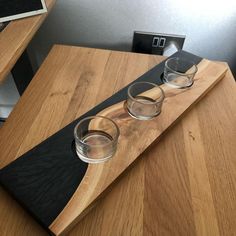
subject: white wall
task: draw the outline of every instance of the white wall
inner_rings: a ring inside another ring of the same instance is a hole
[[[219,1],[215,0],[153,0],[114,0],[110,1],[102,0],[57,0],[56,5],[50,15],[33,40],[30,46],[30,53],[33,63],[40,64],[48,52],[52,45],[56,43],[104,48],[128,51],[131,50],[133,31],[135,30],[151,32],[177,34],[182,34],[186,35],[185,45],[183,49],[210,59],[228,61],[233,71],[236,72],[236,0],[230,0]]]

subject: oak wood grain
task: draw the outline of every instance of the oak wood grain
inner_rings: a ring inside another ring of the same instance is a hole
[[[147,56],[117,52],[106,50],[98,50],[86,48],[79,48],[56,46],[46,59],[34,78],[5,123],[0,132],[0,151],[0,157],[0,166],[3,167],[66,125],[120,89],[122,85],[127,84],[142,74],[163,59],[162,57]],[[32,235],[32,231],[36,235],[42,235],[47,233],[1,188],[0,193],[0,204],[2,210],[0,216],[0,228],[3,235],[17,235],[16,232],[22,235]],[[55,70],[58,72],[56,77],[54,74]],[[107,88],[103,86],[103,83],[107,84]],[[70,72],[70,76],[68,76],[68,68]]]
[[[7,26],[0,34],[0,85],[2,81],[3,82],[6,77],[11,70],[18,59],[26,48],[29,43],[34,35],[45,19],[55,3],[56,0],[45,0],[46,5],[49,12],[39,15],[25,18],[17,20],[11,21]]]
[[[235,130],[233,126],[235,122],[235,84],[229,71],[226,77],[198,104],[168,133],[155,145],[142,155],[142,159],[128,172],[105,198],[71,231],[70,235],[200,235],[205,232],[228,234],[235,232],[235,164],[234,157],[235,149],[232,140],[235,140]],[[63,47],[57,46],[52,51],[19,102],[0,132],[0,157],[5,156],[0,161],[1,168],[46,138],[74,119],[82,114],[142,74],[163,58],[155,56],[143,55],[84,48]],[[1,188],[0,203],[1,207],[0,222],[0,231],[2,235],[36,235],[42,235],[47,234],[26,214]],[[192,159],[199,151],[201,163],[193,163],[198,160]],[[92,78],[96,78],[97,85],[93,87],[91,82]],[[75,92],[76,78],[80,81],[77,85],[76,89],[82,92]],[[75,64],[83,62],[83,66],[77,68]],[[193,138],[199,137],[198,142],[194,143]],[[220,131],[213,129],[220,124]],[[68,73],[65,68],[72,73],[67,78]],[[102,82],[107,83],[107,87],[102,86]],[[205,178],[209,183],[205,188]],[[52,72],[57,69],[57,76]],[[77,63],[67,63],[72,60]],[[210,223],[204,223],[205,218]],[[76,54],[80,55],[79,62]],[[211,146],[211,142],[218,147]],[[206,178],[206,170],[209,178]],[[209,215],[214,219],[208,219]],[[221,159],[222,153],[225,157]],[[204,208],[209,206],[209,210]],[[197,168],[193,168],[195,164]]]

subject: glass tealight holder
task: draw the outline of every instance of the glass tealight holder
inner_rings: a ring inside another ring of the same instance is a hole
[[[162,105],[165,97],[164,92],[161,87],[153,83],[147,82],[136,82],[132,84],[131,84],[128,89],[128,97],[126,102],[125,103],[125,107],[128,113],[133,117],[140,120],[149,120],[155,117],[161,113]]]
[[[166,60],[165,64],[163,80],[166,84],[175,88],[186,88],[192,86],[194,82],[194,77],[197,72],[198,69],[195,63],[182,58],[176,57],[172,58],[170,58]]]
[[[99,163],[104,162],[108,160],[115,154],[117,147],[118,139],[120,132],[118,127],[116,123],[112,120],[106,117],[100,116],[91,116],[83,119],[79,122],[74,129],[74,133],[75,141],[76,152],[79,158],[83,161],[89,163]]]

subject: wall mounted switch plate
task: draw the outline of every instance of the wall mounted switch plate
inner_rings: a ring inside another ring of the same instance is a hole
[[[183,48],[184,43],[185,39],[185,35],[180,35],[156,33],[143,32],[139,31],[134,31],[132,51],[134,52],[152,54],[163,55],[164,50],[172,44],[179,50]]]

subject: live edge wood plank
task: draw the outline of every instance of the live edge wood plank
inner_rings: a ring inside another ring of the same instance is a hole
[[[235,127],[236,113],[235,84],[231,75],[228,71],[226,77],[198,104],[156,145],[143,154],[140,160],[120,181],[98,206],[93,210],[71,231],[70,235],[192,235],[233,235],[235,231],[235,206],[235,179],[236,173],[234,140],[236,139]],[[81,59],[85,66],[82,74],[78,75],[75,67],[70,77],[73,84],[73,77],[77,75],[81,78],[80,90],[86,90],[90,96],[85,98],[86,92],[72,96],[73,85],[62,83],[66,72],[61,67],[69,58],[76,60],[72,48],[62,47],[57,46],[44,64],[44,69],[39,71],[6,123],[0,132],[0,157],[4,155],[6,159],[0,159],[0,166],[4,166],[11,161],[98,103],[148,70],[162,58],[154,56],[124,53],[90,49],[80,49]],[[46,234],[31,217],[29,217],[1,188],[0,195],[1,202],[0,227],[0,235],[42,235]],[[90,88],[91,84],[84,78],[87,76],[96,76],[98,89]],[[97,92],[105,88],[99,85],[104,79],[108,85],[102,94]],[[188,153],[199,153],[201,164]],[[57,78],[52,76],[52,70],[58,68],[60,70]],[[91,71],[91,65],[98,65]],[[58,59],[61,54],[64,59]],[[48,61],[52,66],[46,66]],[[32,133],[36,134],[32,140]]]
[[[0,166],[3,167],[72,121],[108,97],[158,63],[163,59],[162,57],[137,55],[118,52],[114,52],[107,50],[99,50],[84,48],[75,50],[71,47],[55,46],[47,58],[20,100],[2,128],[0,134],[0,157],[6,157],[0,159]],[[33,235],[42,235],[46,232],[9,196],[1,188],[0,193],[0,203],[1,207],[0,222],[0,233],[8,235]],[[69,75],[65,65],[72,65]],[[79,77],[80,83],[76,88],[75,84]],[[95,77],[96,81],[91,81],[88,77]],[[58,75],[54,76],[56,70]],[[104,82],[107,86],[102,86]]]
[[[47,6],[48,12],[44,14],[39,15],[21,19],[12,21],[7,26],[0,34],[0,85],[4,80],[5,78],[11,70],[16,62],[28,45],[34,35],[45,19],[55,3],[56,0],[44,0]]]

